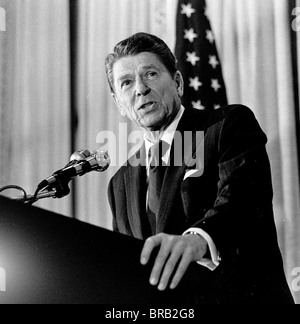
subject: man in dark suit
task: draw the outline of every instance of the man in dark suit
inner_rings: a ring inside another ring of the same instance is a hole
[[[194,301],[201,303],[294,303],[285,278],[282,259],[278,245],[272,206],[273,197],[270,166],[266,150],[267,139],[250,109],[240,105],[229,106],[210,112],[196,110],[180,105],[183,94],[183,81],[181,73],[177,70],[175,58],[165,43],[153,35],[139,33],[117,44],[114,50],[106,59],[106,71],[113,98],[122,115],[126,116],[145,131],[145,144],[114,176],[109,185],[109,198],[113,216],[113,231],[146,240],[141,256],[141,264],[147,264],[155,248],[159,249],[149,282],[163,292],[167,287],[174,289],[178,286],[191,264],[199,263],[190,277],[193,282]]]

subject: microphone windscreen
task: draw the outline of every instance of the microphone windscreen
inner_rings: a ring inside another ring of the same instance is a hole
[[[100,172],[104,172],[105,171],[109,168],[111,161],[110,157],[108,153],[100,150],[96,150],[94,154],[98,165],[99,167],[96,171]]]
[[[77,151],[72,154],[70,158],[71,163],[73,161],[83,161],[90,156],[91,156],[91,154],[88,149],[84,149]]]

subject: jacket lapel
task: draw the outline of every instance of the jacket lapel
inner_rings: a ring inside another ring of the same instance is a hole
[[[128,218],[134,237],[141,239],[149,238],[150,230],[146,215],[146,193],[147,189],[146,180],[146,168],[142,165],[145,158],[145,146],[140,151],[129,160],[130,166],[124,176],[126,190]]]
[[[186,168],[185,166],[181,167],[168,167],[165,177],[162,190],[161,199],[161,203],[158,214],[157,225],[157,230],[156,228],[157,233],[164,232],[171,215],[172,208],[174,203],[174,200],[178,193],[178,190],[180,190],[181,185],[184,175]]]
[[[167,225],[172,216],[172,209],[174,205],[174,201],[177,197],[181,197],[181,195],[177,195],[181,192],[181,187],[184,177],[186,170],[187,172],[188,166],[184,163],[190,160],[192,156],[189,157],[185,156],[186,152],[182,146],[182,166],[169,166],[166,172],[162,190],[161,199],[161,205],[159,209],[158,215],[157,228],[157,233],[164,232]],[[199,125],[199,120],[195,120],[192,109],[186,109],[184,114],[178,126],[177,131],[181,133],[182,139],[184,139],[184,132],[187,131],[194,132],[192,131],[200,130]],[[189,155],[193,155],[196,153],[192,150],[192,146],[195,147],[197,137],[193,136],[193,140],[190,144]],[[171,150],[171,156],[174,156],[174,141]]]

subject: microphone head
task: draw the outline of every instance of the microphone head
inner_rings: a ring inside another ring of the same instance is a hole
[[[70,160],[71,162],[76,161],[83,161],[90,156],[91,156],[91,154],[88,149],[84,149],[77,151],[72,154],[70,158]]]
[[[95,150],[94,155],[98,165],[98,168],[95,170],[99,172],[103,172],[105,171],[109,168],[111,161],[110,157],[107,151],[106,152],[102,151],[100,149],[96,151]]]

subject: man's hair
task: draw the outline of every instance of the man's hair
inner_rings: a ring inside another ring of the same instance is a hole
[[[163,40],[153,35],[145,33],[138,33],[122,41],[116,45],[114,49],[114,53],[108,55],[105,61],[105,65],[106,73],[109,85],[112,93],[114,93],[114,89],[113,68],[114,64],[120,59],[127,56],[137,55],[143,52],[149,52],[157,55],[161,62],[167,69],[173,78],[175,76],[177,69],[175,56],[173,54],[170,49]]]

